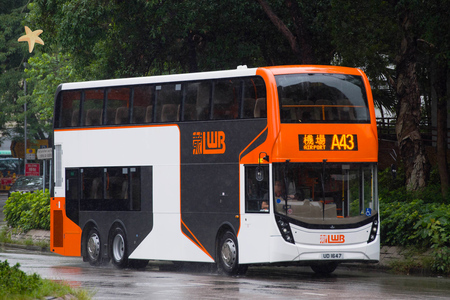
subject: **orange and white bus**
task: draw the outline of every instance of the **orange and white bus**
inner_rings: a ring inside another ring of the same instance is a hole
[[[252,264],[290,264],[309,265],[315,272],[331,273],[340,262],[378,262],[380,249],[377,178],[378,140],[373,100],[368,79],[360,69],[328,66],[290,66],[251,68],[241,66],[233,70],[60,84],[55,97],[54,132],[54,168],[55,180],[51,203],[51,251],[67,256],[80,256],[94,266],[110,261],[118,267],[143,267],[150,260],[211,263],[227,274],[241,274]]]

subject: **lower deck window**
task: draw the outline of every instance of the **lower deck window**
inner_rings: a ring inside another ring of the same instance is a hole
[[[91,167],[87,168],[72,168],[66,169],[66,196],[68,204],[75,207],[75,203],[79,203],[79,211],[137,211],[141,210],[142,169],[149,169],[144,172],[151,171],[151,167]]]

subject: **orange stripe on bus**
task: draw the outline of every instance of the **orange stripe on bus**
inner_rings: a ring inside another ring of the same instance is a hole
[[[184,223],[182,219],[181,220],[181,224],[186,228],[195,240],[195,241],[193,240],[182,231],[183,235],[184,235],[203,251],[206,255],[207,254],[213,261],[214,259],[200,242],[195,236],[185,223]]]
[[[128,125],[128,124],[124,126],[122,125],[107,127],[101,126],[103,127],[76,127],[72,128],[54,129],[54,132],[76,131],[97,130],[118,129],[138,128],[157,127],[167,127],[174,126],[178,127],[178,124],[151,124],[141,125],[143,124],[137,125]]]

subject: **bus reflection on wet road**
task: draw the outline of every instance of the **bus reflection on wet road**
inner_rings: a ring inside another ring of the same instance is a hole
[[[208,266],[193,264],[180,268],[170,263],[151,263],[143,270],[119,270],[109,265],[101,267],[92,267],[78,258],[65,257],[2,247],[0,251],[0,261],[8,260],[10,265],[20,263],[21,269],[28,273],[37,273],[46,278],[68,282],[72,286],[83,288],[95,292],[93,299],[284,299],[365,299],[448,299],[450,292],[450,278],[441,278],[393,275],[379,272],[359,271],[340,266],[331,276],[316,276],[308,267],[251,267],[245,277],[230,277],[219,275]]]

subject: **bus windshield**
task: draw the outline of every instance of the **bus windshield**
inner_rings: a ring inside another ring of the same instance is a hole
[[[370,121],[367,98],[362,77],[358,76],[339,74],[300,74],[280,75],[276,76],[279,100],[280,105],[281,123],[367,123]]]
[[[376,165],[369,163],[325,163],[290,163],[274,164],[274,178],[273,187],[276,212],[309,224],[349,224],[362,222],[378,213],[373,209],[378,207],[376,194],[377,186]]]

